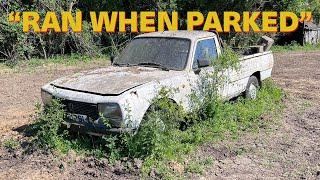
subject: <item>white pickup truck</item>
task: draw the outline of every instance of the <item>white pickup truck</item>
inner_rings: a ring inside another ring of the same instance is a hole
[[[117,133],[125,131],[130,131],[138,129],[139,125],[148,109],[151,105],[152,99],[156,97],[162,87],[166,87],[178,89],[171,97],[173,101],[183,106],[186,110],[190,110],[190,100],[189,96],[197,85],[195,84],[200,77],[202,70],[215,67],[209,65],[212,59],[218,58],[222,51],[222,47],[218,35],[212,32],[198,31],[166,31],[145,34],[135,37],[127,46],[118,57],[114,59],[113,65],[100,69],[88,72],[79,73],[68,77],[61,78],[49,83],[42,87],[42,99],[44,104],[48,104],[53,98],[59,98],[64,105],[69,117],[67,121],[68,127],[80,128],[90,134],[109,133]],[[240,68],[236,71],[227,70],[230,81],[226,84],[220,93],[222,98],[229,99],[244,94],[250,98],[255,98],[259,86],[263,80],[271,76],[274,61],[272,52],[267,50],[260,52],[248,54],[240,58]],[[112,128],[106,128],[102,121],[101,114],[110,121]]]

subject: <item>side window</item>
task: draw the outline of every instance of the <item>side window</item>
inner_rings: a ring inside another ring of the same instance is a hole
[[[197,43],[196,48],[193,64],[193,69],[197,69],[198,68],[198,64],[197,61],[206,60],[212,60],[216,59],[218,55],[217,52],[215,41],[213,38],[211,39],[202,40]]]

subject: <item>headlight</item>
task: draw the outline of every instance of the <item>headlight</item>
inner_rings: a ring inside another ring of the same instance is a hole
[[[98,104],[99,113],[101,113],[106,119],[110,121],[111,125],[117,127],[121,127],[122,123],[122,114],[120,106],[116,103],[107,103],[105,104]]]
[[[41,95],[42,101],[44,105],[49,105],[51,102],[53,98],[53,96],[49,93],[47,91],[41,90]]]

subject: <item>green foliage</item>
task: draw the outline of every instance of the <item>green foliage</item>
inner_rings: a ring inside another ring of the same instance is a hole
[[[223,52],[222,53],[219,57],[218,59],[213,61],[213,65],[214,69],[218,72],[220,72],[224,70],[229,68],[232,69],[237,70],[239,67],[239,58],[240,58],[239,54],[236,53],[231,47],[227,46],[228,47],[223,48]]]
[[[13,72],[31,72],[42,69],[50,70],[55,69],[62,67],[75,66],[78,68],[84,68],[89,66],[96,67],[103,67],[110,64],[109,57],[107,56],[102,56],[104,55],[94,58],[93,58],[89,56],[77,54],[71,54],[69,55],[58,55],[47,59],[31,58],[30,60],[26,61],[21,61],[17,62],[14,66],[12,66],[8,63],[0,63],[0,70],[3,70]]]
[[[239,66],[239,55],[233,51],[229,46],[224,48],[222,53],[219,58],[214,60],[212,65],[215,71],[211,72],[206,72],[201,75],[201,80],[198,82],[199,86],[195,92],[195,93],[191,95],[191,99],[193,112],[196,116],[192,115],[193,119],[200,120],[205,120],[211,117],[212,113],[208,112],[214,112],[216,105],[220,100],[219,94],[218,93],[229,80],[227,75],[225,73],[231,71],[238,70]]]
[[[188,164],[186,168],[186,172],[201,174],[203,173],[204,169],[208,166],[213,164],[213,159],[210,157],[202,161],[192,161]]]
[[[10,60],[6,62],[11,66],[16,64],[19,59],[26,59],[30,57],[30,53],[32,53],[34,49],[32,45],[28,40],[28,36],[24,33],[22,31],[22,23],[9,23],[8,21],[8,17],[4,15],[0,15],[0,57],[3,57]]]
[[[136,135],[132,135],[128,134],[127,137],[128,150],[128,154],[132,157],[144,158],[150,156],[148,155],[158,156],[162,153],[161,150],[163,150],[162,144],[166,139],[164,138],[162,129],[164,128],[164,124],[163,123],[159,118],[160,115],[156,115],[155,113],[148,117],[148,121],[142,124],[140,128],[139,127],[139,131]]]
[[[264,35],[263,33],[251,32],[247,33],[233,33],[228,36],[230,37],[227,37],[227,42],[234,47],[248,47],[254,45],[256,45],[261,37]],[[228,40],[229,39],[231,40]]]
[[[4,147],[10,151],[12,151],[18,148],[19,144],[19,142],[13,139],[6,139],[8,140],[4,141],[3,146]]]
[[[147,116],[145,120],[148,121],[148,119],[152,119],[148,116],[160,117],[158,118],[163,122],[163,126],[165,127],[161,128],[165,131],[170,131],[170,130],[179,128],[180,121],[181,122],[185,120],[183,119],[186,114],[183,109],[183,107],[179,105],[170,98],[170,95],[176,90],[166,88],[162,88],[159,93],[157,97],[153,99],[154,100],[150,103],[152,104],[148,111],[149,111],[146,116]]]
[[[19,60],[35,58],[48,58],[56,55],[76,53],[78,54],[96,57],[103,51],[99,49],[100,43],[100,36],[92,32],[91,24],[85,21],[83,23],[83,29],[82,33],[75,33],[71,31],[67,33],[52,33],[51,31],[42,34],[31,32],[25,34],[22,30],[22,23],[9,23],[8,20],[9,13],[13,11],[19,12],[26,11],[37,11],[43,17],[47,11],[60,12],[64,10],[70,10],[74,12],[78,9],[74,8],[77,2],[73,0],[63,1],[52,0],[48,1],[41,0],[36,2],[28,1],[13,1],[5,0],[1,2],[0,11],[0,58],[5,59],[9,65],[15,65]],[[59,15],[57,19],[62,19]]]
[[[44,110],[41,109],[41,105],[40,104],[36,105],[37,112],[36,115],[36,120],[34,126],[32,126],[32,131],[34,131],[36,136],[36,140],[37,144],[45,148],[53,149],[54,148],[59,149],[63,151],[65,151],[67,147],[66,147],[64,142],[63,141],[63,140],[66,136],[66,132],[61,132],[61,127],[62,123],[65,119],[66,115],[64,110],[63,107],[58,100],[53,100],[50,105],[46,106]]]
[[[313,15],[315,21],[319,23],[320,21],[320,1],[318,0],[284,0],[279,3],[278,4],[277,8],[280,10],[292,11],[296,13],[296,14],[300,14],[303,11],[311,11]]]
[[[109,159],[110,163],[112,163],[112,164],[117,160],[121,158],[121,152],[120,148],[121,146],[120,142],[118,145],[119,139],[119,137],[118,136],[106,135],[102,137],[105,145],[106,150],[106,154],[104,155],[107,155]]]
[[[205,16],[209,11],[217,11],[220,15],[223,21],[222,15],[224,11],[235,11],[239,12],[248,11],[293,11],[298,14],[302,11],[312,11],[314,16],[315,21],[320,21],[320,4],[319,0],[290,0],[278,1],[274,0],[270,1],[263,0],[231,1],[218,0],[214,1],[204,0],[196,1],[170,0],[163,0],[157,1],[151,0],[135,1],[131,0],[127,1],[100,1],[96,0],[90,1],[86,0],[82,1],[69,0],[63,1],[54,0],[20,1],[2,0],[0,8],[0,58],[5,60],[9,65],[14,66],[19,60],[44,58],[47,59],[56,55],[77,54],[93,57],[99,56],[101,53],[111,55],[116,55],[136,33],[93,33],[91,27],[89,10],[102,11],[124,11],[129,12],[133,10],[138,11],[178,11],[180,15],[179,29],[186,29],[186,17],[187,11],[193,11],[197,10],[203,12]],[[75,12],[79,10],[83,11],[83,33],[77,33],[70,32],[66,33],[55,33],[49,32],[44,34],[40,34],[32,32],[27,33],[23,33],[21,23],[8,23],[8,14],[13,11],[37,11],[43,17],[47,11],[59,12],[68,10]],[[254,33],[232,33],[222,35],[227,42],[232,44],[237,47],[242,47],[255,44],[262,34]]]
[[[138,130],[137,134],[127,134],[125,138],[127,143],[128,157],[145,158],[151,156],[155,158],[161,158],[166,152],[166,148],[161,144],[165,141],[167,141],[166,136],[172,132],[178,130],[183,122],[186,115],[182,107],[171,100],[169,95],[172,91],[165,88],[163,88],[159,93],[158,97],[154,98],[151,104],[152,104],[144,118]]]
[[[32,134],[34,138],[33,140],[34,144],[41,148],[45,150],[54,150],[60,153],[67,153],[71,150],[82,154],[93,155],[99,158],[104,157],[110,148],[106,150],[104,142],[102,138],[92,137],[85,135],[79,134],[75,134],[72,132],[70,132],[63,128],[63,123],[66,119],[66,114],[62,105],[59,100],[52,100],[51,104],[42,108],[40,104],[36,104],[36,114],[34,123],[26,130],[27,133]],[[112,145],[107,145],[110,147]],[[111,140],[108,141],[111,143]]]
[[[303,46],[295,42],[291,42],[293,43],[283,46],[273,46],[271,50],[274,52],[293,52],[291,51],[298,52],[302,52],[315,51],[319,51],[320,49],[320,44],[316,45],[307,44]]]

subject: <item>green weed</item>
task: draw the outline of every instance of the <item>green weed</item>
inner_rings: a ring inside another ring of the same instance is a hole
[[[109,58],[110,57],[101,55],[101,56],[93,58],[85,55],[75,54],[72,54],[68,55],[60,55],[51,57],[47,59],[45,59],[33,58],[27,61],[20,61],[13,65],[12,64],[8,64],[8,60],[7,62],[0,62],[0,70],[16,71],[17,72],[33,71],[40,68],[44,68],[60,66],[60,65],[65,67],[72,66],[85,66],[93,64],[105,65],[109,63]]]
[[[213,159],[210,157],[204,160],[198,161],[193,161],[188,164],[185,171],[188,172],[193,173],[202,174],[204,170],[207,166],[209,166],[213,164]]]
[[[4,147],[9,150],[11,151],[16,150],[19,146],[20,145],[18,141],[13,139],[6,139],[8,140],[4,141],[3,146]]]
[[[63,107],[59,102],[58,100],[53,100],[50,105],[46,106],[44,110],[41,109],[41,105],[39,104],[36,105],[37,112],[36,113],[36,119],[35,123],[32,127],[36,134],[36,138],[37,144],[44,147],[45,148],[54,148],[59,149],[64,152],[65,152],[67,148],[63,140],[66,135],[66,132],[59,132],[63,130],[61,130],[62,123],[64,122],[66,115],[64,111]]]
[[[315,51],[319,51],[320,49],[320,44],[317,45],[307,44],[303,46],[295,42],[292,43],[287,45],[281,46],[273,46],[271,50],[274,52],[280,53],[283,52],[293,52],[291,51],[298,52],[302,52]]]
[[[68,131],[63,127],[63,123],[66,119],[66,114],[63,106],[59,100],[52,100],[51,104],[42,108],[40,104],[36,104],[36,112],[35,121],[26,131],[34,136],[33,143],[45,150],[55,150],[61,153],[66,153],[70,150],[73,150],[79,153],[83,154],[94,155],[97,157],[104,157],[104,147],[100,144],[101,140],[98,138],[73,133]]]

